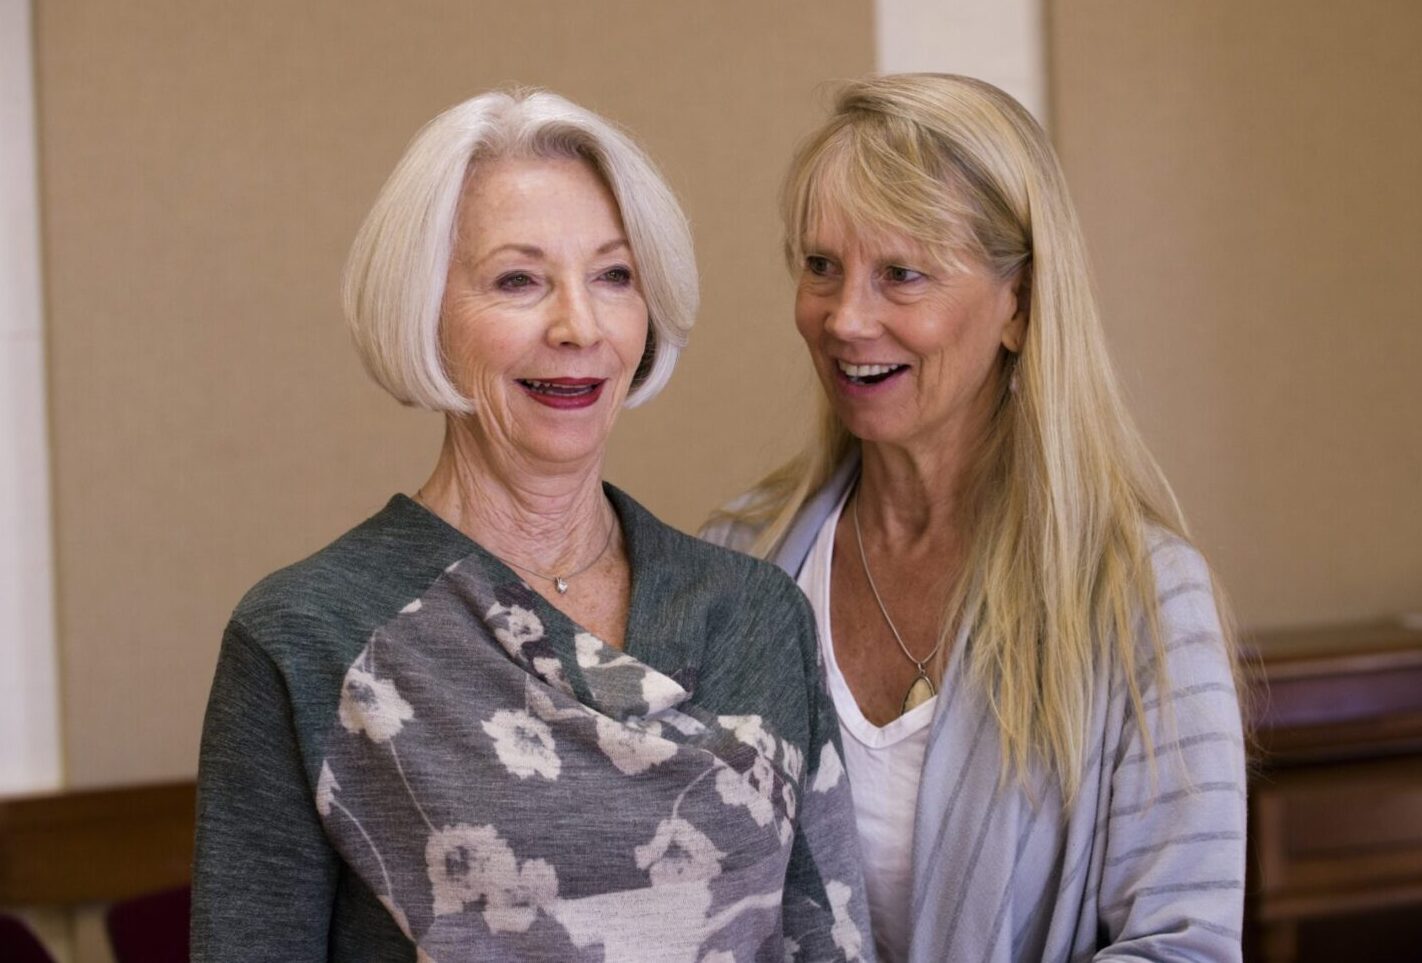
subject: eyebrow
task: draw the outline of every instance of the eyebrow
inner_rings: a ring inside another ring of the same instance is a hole
[[[499,246],[487,253],[475,263],[477,265],[489,260],[502,253],[509,252],[520,254],[532,258],[543,258],[546,252],[538,246],[512,243],[507,243]],[[631,252],[631,247],[626,238],[618,237],[603,244],[594,252],[594,256],[601,256],[621,248]]]
[[[919,263],[926,266],[938,264],[940,259],[924,246],[911,244],[897,244],[892,246],[886,245],[883,253],[874,259],[878,264],[886,265],[907,266],[913,263]],[[833,258],[843,257],[843,251],[818,242],[819,238],[807,237],[802,242],[800,246],[805,256],[823,256]]]

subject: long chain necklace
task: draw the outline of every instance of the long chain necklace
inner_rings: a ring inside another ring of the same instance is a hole
[[[601,559],[606,552],[618,527],[615,517],[609,524],[607,536],[601,548],[595,556],[576,570],[561,575],[555,574],[546,574],[519,564],[485,547],[485,551],[509,567],[553,583],[555,589],[560,596],[568,592],[571,579],[587,571]],[[429,508],[422,490],[416,492],[415,500]]]
[[[909,650],[888,612],[875,584],[869,565],[863,542],[858,510],[857,492],[851,504],[856,541],[863,571],[879,610],[903,654],[917,668],[917,674],[907,691],[902,702],[901,715],[937,696],[937,690],[925,667],[936,658],[943,646],[947,634],[941,634],[932,651],[922,660],[916,659]]]

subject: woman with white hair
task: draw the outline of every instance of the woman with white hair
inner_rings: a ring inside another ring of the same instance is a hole
[[[792,163],[783,197],[788,256],[798,282],[794,318],[824,390],[819,436],[806,450],[714,520],[707,537],[770,558],[796,578],[815,610],[855,803],[874,934],[881,961],[1235,960],[1240,957],[1245,817],[1244,754],[1231,639],[1210,573],[1190,542],[1175,499],[1121,403],[1091,291],[1081,235],[1058,163],[1041,129],[1020,105],[990,84],[951,75],[901,75],[850,83]]]
[[[445,412],[446,438],[430,479],[314,555],[263,580],[239,603],[225,634],[203,732],[192,932],[195,961],[715,960],[872,958],[852,817],[831,705],[820,694],[812,616],[792,582],[773,567],[676,533],[601,478],[607,438],[620,409],[649,400],[667,381],[693,320],[698,295],[689,230],[676,201],[641,150],[605,121],[551,93],[486,93],[443,113],[420,132],[386,184],[358,236],[347,264],[344,305],[360,353],[373,377],[401,402]]]

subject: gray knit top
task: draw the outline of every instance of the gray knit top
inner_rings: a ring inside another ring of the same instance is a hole
[[[691,539],[659,523],[627,496],[608,486],[629,553],[633,584],[624,650],[615,650],[571,621],[492,555],[403,495],[313,557],[264,579],[239,604],[225,633],[202,737],[192,936],[194,961],[324,961],[647,960],[693,963],[863,959],[872,954],[852,817],[831,703],[821,695],[812,618],[795,585],[774,567]]]

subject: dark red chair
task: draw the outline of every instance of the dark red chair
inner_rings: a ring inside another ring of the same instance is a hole
[[[12,916],[0,914],[0,959],[10,963],[55,963],[54,959],[43,946],[24,922]]]
[[[116,963],[188,963],[190,892],[188,885],[138,897],[113,904],[106,913],[105,923]]]

